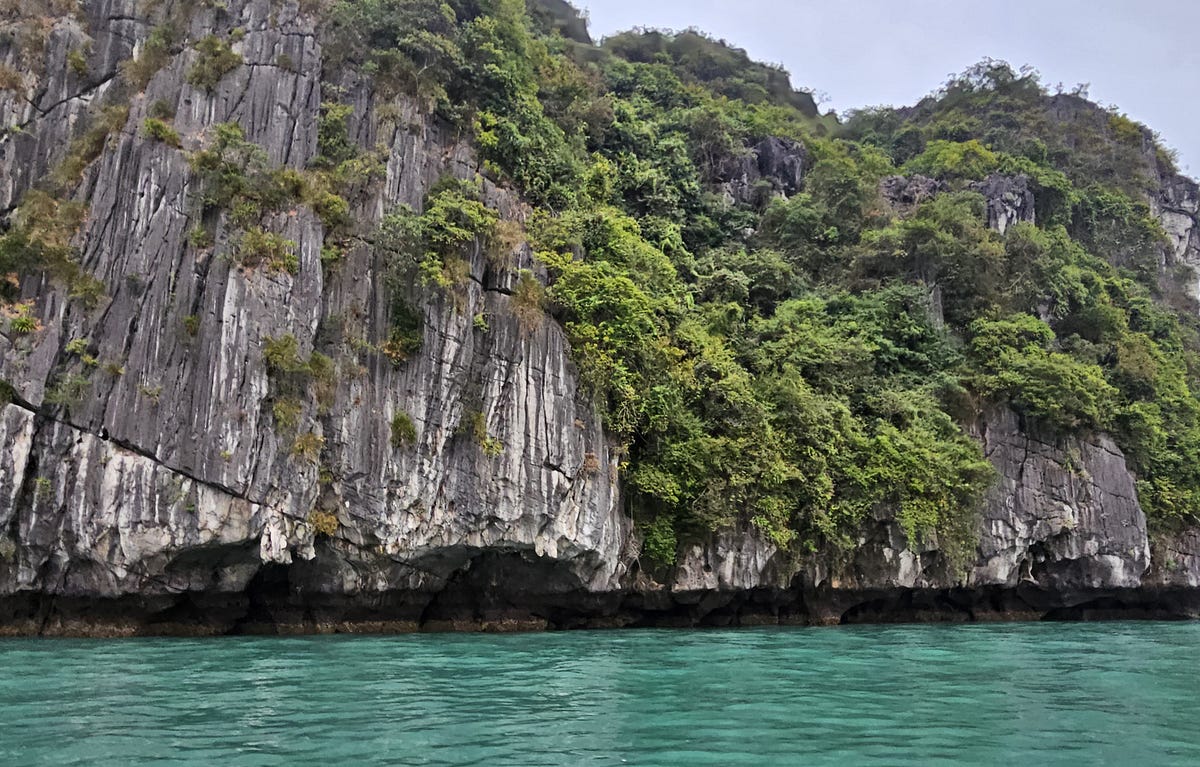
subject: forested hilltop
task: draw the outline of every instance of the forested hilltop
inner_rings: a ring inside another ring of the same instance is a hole
[[[1040,584],[1040,588],[1136,588],[1151,565],[1147,532],[1173,542],[1200,523],[1200,234],[1196,188],[1151,130],[1078,94],[1050,91],[1033,70],[985,59],[913,106],[824,115],[784,71],[697,31],[632,30],[594,43],[579,12],[560,0],[248,0],[190,3],[163,0],[0,2],[0,155],[2,384],[0,533],[0,606],[37,595],[247,594],[251,606],[332,594],[397,594],[417,626],[459,609],[475,582],[522,584],[501,602],[525,606],[536,583],[557,594],[778,588],[809,566],[796,589],[835,588],[852,571],[856,588]],[[1174,544],[1161,572],[1200,572],[1200,541]],[[869,542],[896,575],[853,561]],[[535,569],[563,562],[566,586]],[[542,574],[517,579],[509,556]]]
[[[385,86],[414,93],[477,145],[492,175],[517,189],[532,206],[525,232],[551,275],[546,304],[568,331],[573,354],[602,405],[605,427],[627,450],[622,469],[650,554],[670,563],[678,540],[749,519],[781,546],[852,545],[862,522],[878,505],[893,505],[908,536],[960,541],[964,555],[974,549],[973,514],[994,475],[965,429],[985,403],[1011,403],[1021,414],[1064,431],[1109,430],[1136,467],[1140,500],[1156,525],[1195,519],[1200,510],[1200,409],[1197,402],[1197,303],[1151,206],[1176,170],[1171,153],[1143,126],[1074,95],[1048,92],[1034,71],[985,60],[913,108],[860,110],[843,124],[819,116],[809,94],[792,90],[787,74],[697,32],[633,31],[590,44],[568,8],[535,7],[531,15],[515,3],[360,2],[333,4],[328,12],[346,58]],[[396,256],[411,258],[430,289],[453,290],[463,243],[500,236],[482,209],[472,214],[470,185],[455,185],[430,194],[423,215],[399,214],[387,223],[406,234]],[[983,191],[998,180],[1018,183],[1037,208],[1000,232],[989,224]],[[795,163],[791,179],[755,173],[764,141]],[[901,208],[880,189],[884,180],[900,174],[922,190]]]

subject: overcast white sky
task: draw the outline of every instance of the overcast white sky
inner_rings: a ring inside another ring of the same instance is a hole
[[[636,26],[682,29],[692,25],[747,50],[753,59],[782,64],[792,73],[793,84],[829,94],[822,110],[914,103],[956,73],[987,56],[1037,67],[1048,85],[1089,83],[1092,100],[1113,105],[1159,132],[1193,177],[1200,174],[1200,0],[708,0],[576,0],[590,15],[592,36],[597,38]]]

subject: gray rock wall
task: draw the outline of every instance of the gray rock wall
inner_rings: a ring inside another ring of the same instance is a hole
[[[1146,518],[1138,503],[1134,479],[1119,448],[1103,434],[1089,439],[1058,437],[1020,421],[1014,412],[1002,409],[982,421],[979,434],[987,456],[1001,476],[984,506],[980,558],[968,581],[973,585],[1016,586],[1027,581],[1051,591],[1139,587],[1151,561]]]
[[[21,287],[43,325],[33,335],[0,337],[0,378],[14,384],[18,401],[2,410],[0,500],[0,594],[36,593],[107,598],[198,590],[241,591],[263,564],[311,560],[318,546],[339,577],[309,586],[328,591],[436,590],[483,551],[510,551],[561,562],[562,577],[582,589],[613,590],[622,576],[631,524],[618,509],[615,459],[574,371],[561,329],[547,317],[531,326],[516,319],[510,294],[516,267],[529,265],[526,251],[515,252],[500,266],[478,249],[471,255],[469,284],[452,296],[424,289],[424,343],[418,355],[399,366],[368,347],[387,337],[391,296],[381,277],[384,266],[367,239],[356,240],[339,266],[322,269],[322,223],[303,205],[270,218],[265,226],[300,245],[297,275],[240,267],[230,255],[235,234],[222,218],[212,248],[190,245],[187,232],[198,223],[197,187],[184,152],[140,135],[150,103],[173,103],[184,150],[200,148],[215,124],[233,121],[278,164],[301,168],[315,155],[318,112],[328,86],[321,82],[321,48],[310,22],[287,3],[282,11],[256,0],[192,16],[193,31],[241,27],[247,34],[235,47],[246,62],[208,94],[185,83],[197,52],[184,50],[132,98],[128,122],[88,171],[79,194],[91,211],[79,239],[82,266],[105,284],[105,299],[90,309],[52,282],[29,279]],[[355,204],[364,238],[385,213],[401,203],[420,208],[425,191],[444,173],[473,178],[481,169],[471,153],[404,101],[398,119],[379,121],[371,92],[347,82],[354,130],[365,147],[385,147],[387,178]],[[336,361],[336,391],[307,398],[294,430],[276,423],[264,343],[287,334],[297,338],[302,357],[319,347]],[[62,157],[61,116],[51,110],[32,119],[4,156],[26,174],[44,173]],[[123,14],[97,8],[91,35],[142,44],[148,25],[129,25]],[[70,375],[88,380],[80,401],[64,406],[47,402],[47,393]],[[393,448],[390,423],[397,413],[408,413],[417,429],[416,445]],[[509,218],[521,219],[523,209],[509,193],[488,184],[486,201]],[[476,412],[503,449],[490,457],[468,432]],[[316,542],[310,517],[314,509],[337,516],[338,532]],[[318,458],[294,455],[295,434],[310,432],[324,441]],[[64,348],[81,338],[98,364],[88,364]],[[11,197],[29,185],[23,176],[8,176]],[[287,70],[275,64],[282,53],[293,62]]]
[[[61,157],[88,109],[111,88],[121,61],[128,59],[140,24],[134,20],[134,0],[115,0],[85,4],[85,11],[78,16],[46,16],[22,15],[7,23],[0,22],[7,32],[0,43],[0,63],[24,74],[24,90],[0,90],[0,211],[10,211],[22,193],[47,172],[55,160]],[[87,74],[78,72],[67,63],[71,51],[87,51]]]
[[[1156,206],[1158,218],[1168,238],[1169,245],[1168,256],[1170,265],[1181,264],[1189,269],[1187,292],[1193,298],[1200,301],[1200,226],[1196,226],[1200,218],[1200,190],[1195,181],[1179,176],[1166,180]]]

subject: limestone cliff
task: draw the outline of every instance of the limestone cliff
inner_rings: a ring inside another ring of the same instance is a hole
[[[622,505],[619,460],[573,367],[564,331],[548,316],[533,322],[514,311],[512,295],[520,268],[546,278],[522,242],[498,257],[475,248],[466,289],[453,295],[410,289],[425,327],[419,352],[399,366],[378,350],[394,310],[372,235],[384,215],[401,203],[417,207],[439,177],[488,175],[470,147],[410,99],[385,98],[351,75],[325,72],[320,30],[297,3],[243,0],[183,9],[188,40],[236,30],[239,64],[209,89],[189,83],[188,73],[203,54],[191,47],[171,53],[140,90],[128,84],[128,62],[143,56],[160,14],[181,12],[169,1],[151,12],[132,0],[87,0],[76,15],[25,3],[0,42],[0,62],[23,75],[19,86],[0,91],[0,211],[11,215],[37,181],[64,168],[90,133],[98,146],[69,194],[88,211],[74,241],[83,271],[104,285],[93,301],[48,275],[26,275],[18,288],[37,324],[31,332],[0,334],[0,378],[13,388],[0,414],[0,633],[119,633],[256,630],[357,630],[827,621],[932,616],[1034,615],[1120,607],[1177,614],[1194,612],[1200,580],[1200,542],[1194,532],[1151,544],[1131,474],[1112,440],[1050,437],[1002,408],[982,417],[976,431],[1001,476],[982,515],[978,560],[963,580],[931,541],[914,551],[893,519],[883,511],[850,557],[784,554],[754,531],[730,531],[685,547],[677,565],[665,572],[639,560],[640,541]],[[270,229],[298,245],[295,273],[241,264],[229,215],[205,213],[187,154],[210,145],[216,125],[235,122],[273,165],[303,170],[316,155],[321,105],[334,90],[348,106],[350,135],[360,148],[381,152],[384,172],[351,200],[355,228],[338,263],[322,263],[327,226],[306,204],[271,214]],[[791,195],[804,183],[804,147],[771,139],[725,174],[728,197],[746,202],[754,185]],[[290,335],[301,359],[320,352],[337,366],[330,383],[305,382],[300,412],[283,419],[266,347]],[[1182,262],[1196,262],[1196,188],[1176,185],[1164,192],[1161,214]],[[1022,180],[988,179],[989,219],[998,229],[1033,216],[1030,192]],[[509,221],[527,214],[515,193],[484,180],[483,199]],[[179,146],[146,135],[146,119],[162,108],[173,113]],[[411,418],[415,439],[394,440],[392,424],[401,413]],[[211,242],[190,236],[198,224],[212,227]],[[120,119],[105,136],[94,129],[115,113]]]

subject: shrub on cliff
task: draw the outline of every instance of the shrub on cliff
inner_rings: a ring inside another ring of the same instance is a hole
[[[234,52],[228,43],[215,35],[207,35],[199,40],[194,46],[198,54],[197,60],[186,76],[189,83],[206,91],[212,91],[228,73],[241,66],[243,62],[241,55]]]

